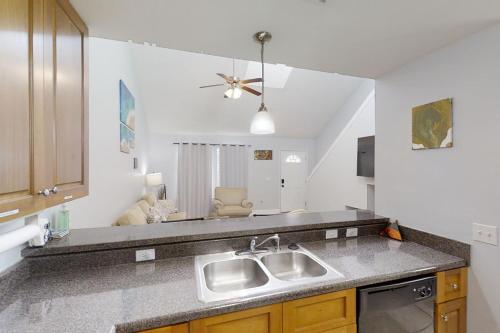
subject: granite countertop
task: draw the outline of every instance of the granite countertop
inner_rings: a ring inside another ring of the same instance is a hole
[[[387,222],[387,218],[379,216],[370,211],[350,210],[346,211],[312,212],[297,214],[280,214],[265,216],[234,218],[194,221],[187,221],[134,226],[78,229],[71,230],[70,234],[62,239],[50,241],[44,248],[26,248],[21,252],[25,257],[93,251],[172,243],[257,235],[261,234],[278,233],[296,231],[366,225]]]
[[[130,332],[182,322],[194,319],[333,291],[356,287],[465,266],[464,260],[412,242],[400,242],[376,236],[366,236],[357,238],[301,243],[304,247],[315,254],[326,263],[343,274],[345,279],[291,288],[245,300],[202,303],[197,299],[194,269],[194,257],[184,257],[146,263],[120,265],[103,268],[31,277],[13,292],[0,300],[0,327],[2,332],[104,332]]]

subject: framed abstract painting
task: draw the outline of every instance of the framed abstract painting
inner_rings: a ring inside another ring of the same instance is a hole
[[[448,98],[412,108],[412,149],[416,150],[442,148],[449,148],[453,146],[453,128],[452,124],[453,112],[453,103],[451,98]]]

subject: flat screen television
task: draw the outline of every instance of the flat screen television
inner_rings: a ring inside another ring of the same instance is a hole
[[[368,177],[374,177],[374,165],[375,143],[375,136],[364,137],[358,138],[357,166],[357,176]]]

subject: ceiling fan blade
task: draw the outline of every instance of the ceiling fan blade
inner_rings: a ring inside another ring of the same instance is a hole
[[[226,84],[215,84],[213,85],[209,85],[201,86],[198,88],[203,88],[214,87],[219,86],[223,86]]]
[[[220,73],[216,73],[216,74],[224,79],[229,83],[230,83],[234,80],[233,79],[232,77],[229,77],[224,74]]]
[[[261,94],[261,93],[253,89],[243,85],[239,87],[241,87],[241,89],[242,89],[257,96],[260,96]]]
[[[262,78],[256,78],[252,79],[247,79],[239,81],[241,84],[245,84],[257,82],[262,82]]]

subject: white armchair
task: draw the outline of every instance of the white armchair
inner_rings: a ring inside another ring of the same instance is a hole
[[[248,216],[252,211],[253,203],[247,200],[247,188],[238,188],[216,187],[215,192],[214,202],[215,212],[217,216]]]

